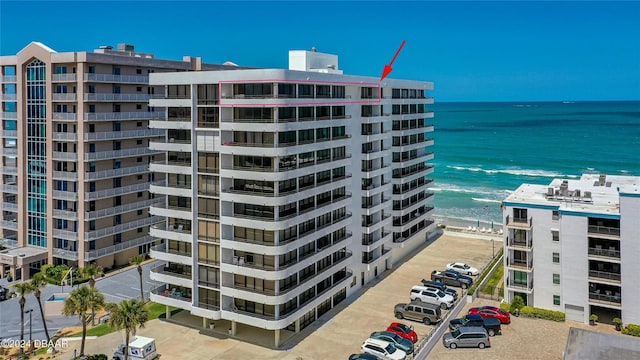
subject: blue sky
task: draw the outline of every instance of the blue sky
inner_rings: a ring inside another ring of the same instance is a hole
[[[100,45],[135,44],[137,51],[154,53],[159,58],[181,59],[183,55],[202,56],[205,62],[221,63],[228,60],[244,66],[287,68],[289,49],[309,49],[314,45],[321,51],[340,55],[340,68],[347,74],[379,76],[384,65],[390,61],[403,39],[407,42],[394,64],[390,77],[434,81],[436,101],[640,100],[640,2],[394,2],[372,1],[338,2],[297,2],[131,1],[87,2],[25,1],[21,2],[2,0],[0,4],[0,55],[14,54],[31,41],[41,41],[57,51],[90,51]]]

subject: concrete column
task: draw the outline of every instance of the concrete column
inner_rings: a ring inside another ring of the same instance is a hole
[[[169,319],[171,316],[171,311],[170,306],[167,305],[165,311],[166,315],[166,319]]]
[[[235,336],[237,332],[237,325],[236,321],[232,321],[231,324],[231,335]]]
[[[275,331],[274,329],[275,340],[274,338],[275,342],[274,343],[276,348],[278,348],[280,344],[280,329],[276,329]]]
[[[300,331],[300,319],[297,319],[295,322],[295,333],[299,333]]]
[[[202,327],[206,329],[207,327],[208,329],[208,324],[207,324],[208,322],[206,318],[204,317],[202,317]]]

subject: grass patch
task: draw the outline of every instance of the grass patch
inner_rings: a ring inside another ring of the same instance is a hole
[[[149,321],[160,318],[166,318],[166,306],[164,305],[152,302],[148,302],[145,306],[149,313]],[[111,327],[106,323],[104,323],[87,330],[87,336],[100,336],[108,334],[117,331],[116,329]],[[172,316],[176,314],[182,310],[174,307],[170,307]],[[83,332],[79,332],[69,336],[73,337],[81,337]]]
[[[503,248],[500,248],[500,249],[496,256],[489,265],[489,266],[486,267],[486,271],[479,276],[474,282],[473,285],[469,290],[467,294],[469,295],[473,295],[478,288],[478,287],[486,277],[489,273],[488,272],[496,263],[503,260],[502,256],[503,254]]]
[[[486,294],[492,295],[495,289],[503,278],[504,270],[504,266],[499,266],[494,272],[485,285],[481,291]]]

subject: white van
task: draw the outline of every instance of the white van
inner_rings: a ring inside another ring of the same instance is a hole
[[[413,286],[411,290],[410,295],[412,301],[419,301],[433,304],[438,305],[443,309],[448,309],[453,306],[455,301],[453,297],[438,289],[429,287],[419,286]]]

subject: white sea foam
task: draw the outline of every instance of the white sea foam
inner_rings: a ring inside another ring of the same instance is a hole
[[[444,184],[442,183],[443,187],[432,187],[428,188],[429,191],[438,192],[449,192],[464,193],[484,195],[504,196],[505,195],[514,192],[510,190],[495,190],[483,188],[461,188],[454,185]]]
[[[563,174],[556,172],[543,170],[525,169],[484,169],[477,167],[448,166],[446,167],[461,171],[483,172],[489,174],[495,174],[499,173],[519,176],[542,177],[579,178],[579,176],[575,175],[569,175]]]
[[[496,203],[501,203],[501,200],[490,199],[480,198],[473,198],[472,196],[472,200],[475,201],[479,202]]]

